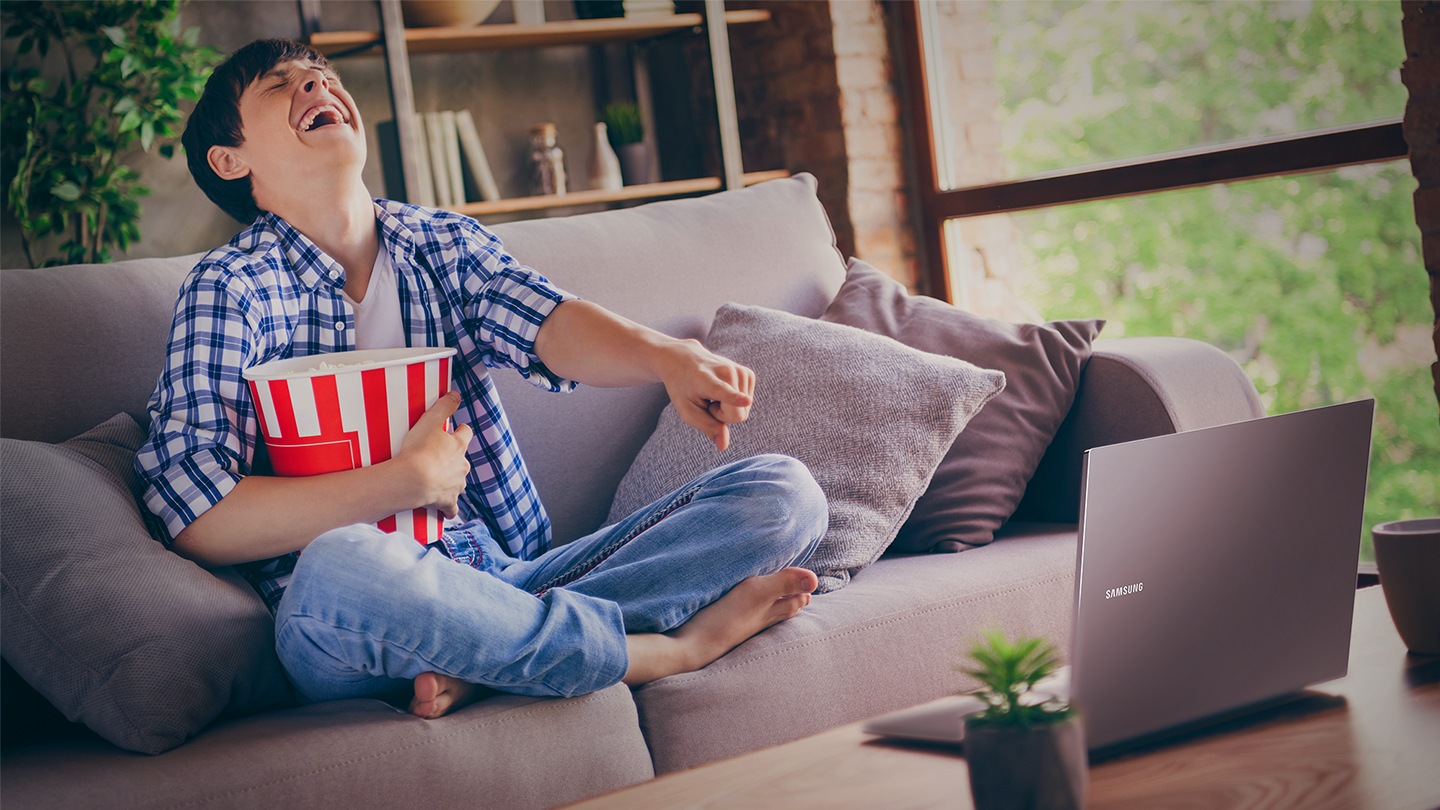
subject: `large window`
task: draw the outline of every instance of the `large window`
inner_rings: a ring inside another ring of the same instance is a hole
[[[1379,405],[1365,524],[1429,513],[1440,500],[1440,422],[1429,380],[1431,314],[1411,200],[1414,188],[1397,122],[1406,100],[1397,69],[1403,58],[1399,2],[953,2],[921,0],[905,16],[916,47],[911,81],[927,93],[916,105],[927,224],[932,290],[975,310],[1000,317],[1108,317],[1104,336],[1184,335],[1216,344],[1243,364],[1272,414],[1372,395]]]

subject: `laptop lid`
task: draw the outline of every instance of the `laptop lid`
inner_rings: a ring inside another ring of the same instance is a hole
[[[1374,408],[1373,399],[1091,449],[1085,455],[1080,516],[1075,618],[1070,679],[1071,698],[1084,717],[1089,748],[1098,750],[1261,703],[1346,674]]]

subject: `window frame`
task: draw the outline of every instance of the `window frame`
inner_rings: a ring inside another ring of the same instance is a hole
[[[922,283],[927,294],[954,303],[948,254],[945,248],[944,223],[950,219],[1004,213],[1238,181],[1330,170],[1342,167],[1406,158],[1408,154],[1400,117],[1349,126],[1195,148],[1026,177],[1020,179],[945,190],[941,186],[931,103],[932,89],[925,62],[924,33],[920,24],[919,4],[936,0],[905,0],[897,5],[909,127],[916,174],[921,226],[920,241],[924,246]]]

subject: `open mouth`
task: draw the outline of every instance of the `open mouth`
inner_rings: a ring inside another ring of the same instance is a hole
[[[301,122],[298,129],[303,132],[315,131],[324,127],[348,123],[347,119],[341,110],[333,105],[322,105],[309,110]]]

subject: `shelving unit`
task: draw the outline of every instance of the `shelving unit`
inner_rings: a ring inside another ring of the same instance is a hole
[[[404,38],[410,53],[430,53],[493,49],[525,48],[635,41],[686,31],[698,32],[706,22],[701,14],[689,13],[657,18],[619,18],[547,22],[542,25],[497,24],[455,28],[405,29]],[[317,32],[310,37],[310,44],[328,56],[368,53],[377,54],[384,41],[382,32],[341,31],[337,32]],[[726,25],[767,22],[772,18],[768,10],[738,10],[724,12]]]
[[[716,191],[722,188],[721,177],[704,177],[691,179],[627,186],[617,191],[589,190],[568,193],[564,195],[531,196],[483,202],[473,202],[452,208],[458,212],[470,216],[501,214],[635,200],[655,199]],[[742,182],[746,185],[787,177],[790,173],[784,170],[744,173]]]
[[[409,54],[637,42],[675,34],[706,35],[714,73],[722,175],[628,186],[616,191],[587,190],[558,195],[521,197],[451,206],[453,210],[472,216],[536,211],[633,200],[644,200],[710,192],[788,176],[787,170],[744,173],[741,161],[728,40],[728,25],[769,22],[769,10],[725,10],[723,0],[705,0],[705,14],[690,13],[656,17],[557,21],[536,25],[500,24],[450,28],[404,28],[398,0],[379,0],[381,31],[320,31],[317,0],[301,0],[301,12],[309,43],[331,58],[383,54],[386,60],[407,198],[419,199],[421,125],[414,109],[414,94],[410,76]],[[635,69],[637,95],[646,124],[647,140],[654,131],[644,59],[637,55]]]

